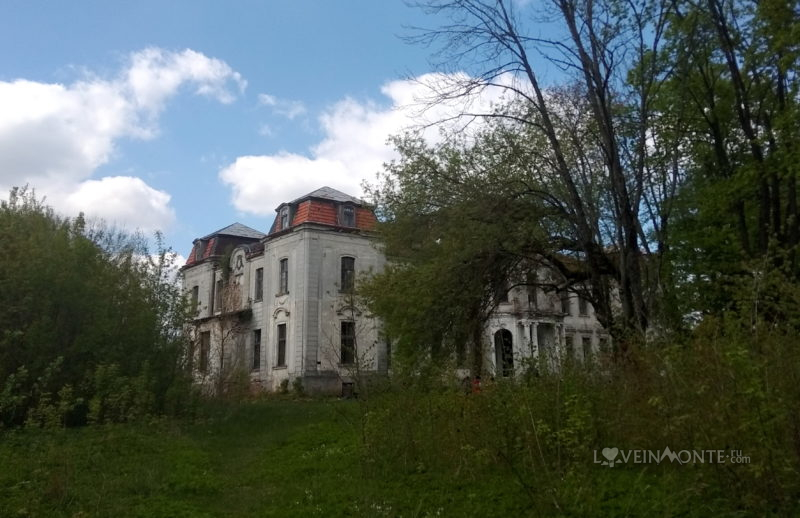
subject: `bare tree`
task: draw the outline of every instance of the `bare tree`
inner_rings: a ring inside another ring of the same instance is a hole
[[[469,98],[490,87],[504,90],[514,102],[495,110],[471,112],[469,107],[458,117],[503,119],[526,130],[526,134],[546,146],[540,153],[525,194],[540,197],[570,224],[570,235],[561,239],[557,248],[539,251],[553,266],[577,283],[584,283],[601,323],[615,334],[618,344],[629,332],[644,333],[650,324],[651,310],[648,288],[648,268],[659,274],[660,266],[649,264],[660,259],[647,253],[652,245],[662,250],[668,227],[663,206],[681,177],[662,160],[656,160],[652,131],[659,118],[653,107],[653,96],[667,73],[658,65],[668,9],[662,3],[609,0],[551,0],[537,12],[537,5],[509,0],[434,0],[415,3],[431,14],[446,17],[450,22],[436,29],[418,29],[409,41],[437,47],[438,64],[443,72],[468,71],[439,76],[427,105]],[[544,86],[538,71],[546,62],[573,81],[571,88],[558,90]],[[559,199],[542,189],[541,168],[546,166],[559,186]],[[574,256],[587,266],[581,276],[558,259],[565,254]],[[544,36],[537,34],[546,31],[532,22],[555,24],[563,33]],[[621,318],[617,318],[613,301],[618,298],[621,305]]]

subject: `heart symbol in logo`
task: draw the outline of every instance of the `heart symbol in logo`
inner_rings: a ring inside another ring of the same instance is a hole
[[[604,448],[602,451],[603,456],[609,461],[613,463],[614,460],[617,456],[619,452],[619,448],[613,447],[615,448]]]

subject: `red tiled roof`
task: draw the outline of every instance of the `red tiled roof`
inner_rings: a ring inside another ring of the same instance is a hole
[[[369,209],[363,208],[358,208],[356,215],[356,224],[357,228],[364,230],[374,230],[377,223],[377,219],[373,211]]]

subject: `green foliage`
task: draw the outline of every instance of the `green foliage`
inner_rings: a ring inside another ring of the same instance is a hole
[[[87,225],[82,216],[71,220],[57,216],[27,189],[12,189],[9,200],[0,206],[0,303],[5,309],[0,315],[0,377],[4,386],[0,400],[0,426],[28,425],[57,426],[112,420],[127,420],[167,409],[166,395],[183,391],[174,387],[190,382],[182,367],[185,351],[181,333],[185,302],[177,286],[170,251],[161,249],[152,257],[142,238]],[[177,409],[173,400],[169,408]]]
[[[755,337],[734,320],[708,320],[698,328],[695,338],[682,345],[663,345],[656,349],[637,348],[628,363],[583,365],[568,363],[558,372],[541,371],[527,378],[484,382],[481,392],[465,394],[455,384],[445,385],[439,376],[437,390],[416,390],[418,384],[398,378],[395,390],[383,392],[367,417],[365,450],[376,477],[399,471],[409,478],[416,473],[445,473],[469,483],[499,473],[522,489],[522,495],[533,515],[651,516],[657,508],[663,516],[735,516],[743,514],[795,515],[800,494],[800,452],[796,439],[800,401],[800,336],[763,327]],[[626,450],[738,450],[750,459],[748,463],[622,464],[612,468],[595,463],[603,448]]]

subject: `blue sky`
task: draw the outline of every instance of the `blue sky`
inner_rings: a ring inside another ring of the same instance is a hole
[[[397,0],[287,1],[138,1],[134,2],[6,0],[0,3],[0,189],[28,183],[66,216],[82,211],[128,228],[163,229],[169,245],[186,256],[194,239],[236,220],[263,231],[270,226],[275,205],[326,184],[358,195],[360,179],[372,177],[392,152],[382,143],[410,122],[407,106],[418,86],[402,79],[430,72],[427,49],[408,45],[397,38],[408,24],[432,25],[424,15]]]

